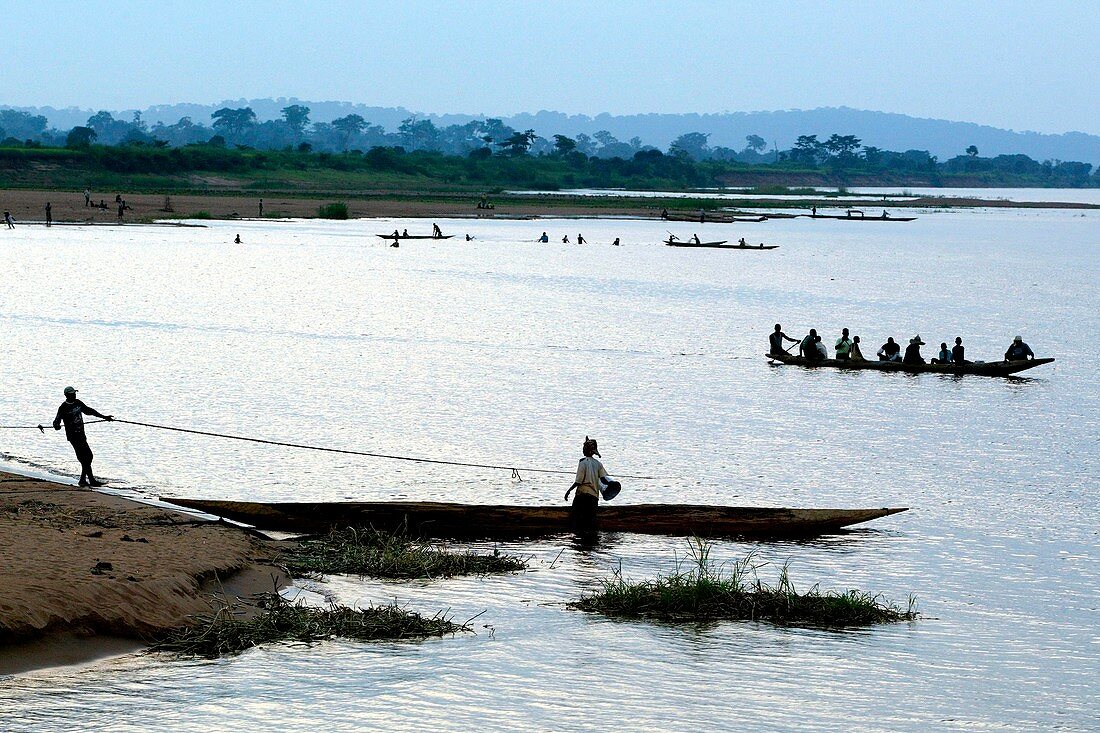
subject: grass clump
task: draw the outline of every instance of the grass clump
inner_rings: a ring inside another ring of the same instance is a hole
[[[441,616],[428,618],[393,605],[355,609],[334,604],[327,607],[312,607],[290,601],[275,593],[266,593],[233,606],[223,605],[211,615],[196,618],[196,624],[172,630],[153,640],[149,651],[164,652],[189,657],[216,658],[238,654],[263,644],[294,642],[310,644],[331,639],[347,639],[363,641],[422,639],[470,630],[467,625],[457,624]]]
[[[332,219],[345,220],[349,218],[349,211],[346,203],[330,203],[319,206],[318,211],[318,217],[324,219]]]
[[[431,578],[521,571],[527,564],[520,558],[495,552],[491,555],[471,552],[453,552],[413,538],[403,532],[387,533],[375,530],[349,527],[335,530],[326,535],[305,539],[280,557],[280,561],[292,575],[303,576],[332,573],[387,578]]]
[[[857,590],[821,592],[816,585],[804,593],[797,592],[790,580],[786,563],[781,569],[777,583],[773,587],[760,580],[756,572],[763,564],[754,564],[752,555],[729,564],[717,565],[710,560],[710,544],[697,538],[692,541],[689,557],[678,561],[673,572],[660,575],[654,580],[635,582],[625,580],[619,569],[611,579],[604,580],[599,591],[570,604],[573,608],[614,617],[649,619],[663,621],[698,621],[741,620],[764,621],[786,626],[849,627],[912,620],[916,618],[915,598],[911,595],[906,611],[879,596]]]

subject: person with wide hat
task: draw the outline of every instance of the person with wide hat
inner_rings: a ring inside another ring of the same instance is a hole
[[[104,485],[94,477],[91,466],[93,458],[93,454],[87,442],[83,415],[91,415],[107,421],[114,421],[113,416],[105,415],[86,405],[76,397],[77,390],[70,385],[64,388],[65,400],[58,409],[53,425],[55,430],[60,430],[63,422],[66,432],[66,438],[70,442],[81,465],[81,473],[78,486],[98,487]]]
[[[571,518],[574,531],[583,534],[590,534],[596,530],[596,512],[604,480],[608,479],[608,474],[601,461],[596,440],[586,437],[582,447],[583,457],[579,460],[575,481],[565,493],[565,499],[568,500],[571,493],[576,490],[572,503]]]
[[[925,360],[920,353],[920,346],[925,345],[919,334],[910,339],[909,345],[906,347],[903,359],[903,364],[926,364]]]
[[[1005,353],[1004,357],[1005,361],[1010,361],[1034,359],[1035,355],[1031,348],[1023,341],[1021,336],[1017,335],[1008,349]]]

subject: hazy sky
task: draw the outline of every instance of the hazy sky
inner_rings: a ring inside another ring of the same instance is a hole
[[[2,19],[0,104],[119,109],[167,103],[282,96],[406,107],[414,111],[502,114],[543,109],[587,113],[743,111],[845,106],[980,123],[1022,130],[1100,132],[1100,1],[922,2],[618,2],[613,0],[518,2],[451,1],[323,2],[248,1],[130,2],[6,0]]]

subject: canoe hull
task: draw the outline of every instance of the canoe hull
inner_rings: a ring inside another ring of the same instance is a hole
[[[377,234],[376,236],[385,240],[441,240],[450,239],[456,235],[433,236],[431,235],[401,235],[396,237],[392,234]]]
[[[703,242],[697,243],[690,241],[675,241],[663,240],[664,244],[674,247],[699,248],[710,248],[740,250],[769,250],[777,248],[780,245],[767,245],[763,246],[755,245],[748,245],[744,246],[727,244],[727,240],[712,242]]]
[[[917,364],[909,365],[898,362],[869,361],[845,361],[830,359],[818,362],[811,362],[799,356],[766,354],[767,358],[773,362],[810,368],[833,368],[845,370],[873,370],[885,372],[928,373],[954,375],[967,375],[1005,377],[1045,364],[1054,362],[1055,358],[1046,358],[1021,361],[972,363],[962,365],[948,364]]]
[[[252,525],[259,529],[302,533],[321,532],[339,526],[369,526],[389,532],[405,528],[418,535],[432,537],[479,537],[483,538],[534,537],[569,532],[569,507],[557,506],[472,505],[432,502],[273,503],[163,498],[167,502]],[[903,508],[843,509],[810,509],[648,504],[610,506],[605,504],[599,508],[599,526],[602,531],[681,536],[719,537],[728,536],[772,537],[811,536],[836,531],[845,527],[907,510]]]

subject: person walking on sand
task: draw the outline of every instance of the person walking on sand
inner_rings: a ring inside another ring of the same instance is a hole
[[[54,430],[60,430],[63,422],[66,430],[66,438],[72,446],[82,469],[78,486],[100,487],[103,483],[95,479],[92,469],[93,454],[87,442],[83,415],[91,415],[107,421],[114,421],[114,416],[104,415],[94,409],[89,407],[76,397],[77,390],[69,385],[64,390],[65,400],[58,409],[53,424]]]
[[[3,214],[4,221],[8,229],[15,229],[14,221],[9,211],[4,211]]]
[[[52,226],[52,206],[50,202],[47,202],[45,206],[45,223],[47,227]]]
[[[263,218],[263,210],[264,206],[262,197],[261,199],[260,197],[258,204],[258,214],[259,218]]]
[[[575,480],[565,494],[565,500],[569,500],[570,493],[576,490],[571,509],[571,520],[574,531],[580,534],[592,534],[596,528],[596,513],[600,495],[601,479],[607,478],[608,474],[601,461],[596,441],[586,436],[582,449],[583,457],[579,462]]]
[[[125,203],[120,200],[118,203],[117,217],[120,224],[123,220],[125,208]]]
[[[85,201],[85,207],[91,207],[91,197],[90,190],[85,189],[83,193]]]

